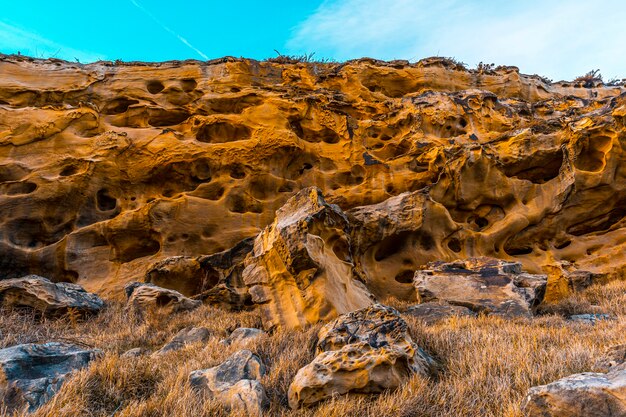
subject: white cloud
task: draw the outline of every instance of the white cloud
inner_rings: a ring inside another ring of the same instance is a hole
[[[20,52],[24,55],[40,58],[56,57],[72,61],[76,59],[83,63],[88,62],[93,62],[107,57],[102,54],[81,50],[66,46],[45,38],[31,31],[0,21],[0,51],[7,54]]]
[[[316,52],[316,56],[324,56],[342,60],[367,56],[384,59],[404,58],[414,60],[433,55],[452,56],[471,65],[483,62],[519,66],[523,73],[536,73],[557,79],[569,79],[599,67],[606,78],[614,76],[626,77],[626,56],[623,52],[626,44],[626,32],[623,28],[623,17],[626,13],[626,2],[618,0],[597,0],[593,3],[586,0],[557,0],[547,1],[533,0],[504,2],[497,0],[470,1],[452,0],[435,1],[419,0],[327,0],[320,8],[297,27],[287,45],[289,53]]]

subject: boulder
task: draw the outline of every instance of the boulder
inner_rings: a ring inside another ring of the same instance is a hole
[[[356,393],[379,393],[385,390],[397,388],[407,381],[413,374],[419,374],[427,378],[436,367],[435,361],[413,343],[407,332],[407,324],[393,308],[378,304],[342,316],[321,328],[318,334],[317,350],[321,353],[309,364],[299,370],[289,388],[288,397],[290,407],[296,409],[302,406],[308,406],[337,394]]]
[[[504,317],[531,317],[534,309],[542,300],[547,280],[545,275],[535,275],[522,272],[521,263],[505,261],[491,258],[481,257],[446,263],[440,261],[428,263],[426,269],[416,271],[413,280],[420,302],[443,301],[453,305],[457,305],[466,307],[477,313],[496,315]]]
[[[325,321],[347,312],[365,307],[373,302],[371,294],[355,274],[353,261],[350,252],[350,226],[346,217],[339,207],[326,202],[319,189],[313,187],[302,190],[289,199],[277,212],[274,222],[260,233],[255,240],[253,251],[247,256],[242,274],[254,302],[260,305],[264,327],[268,329],[278,326],[289,328],[298,328],[320,321]]]
[[[262,330],[254,328],[244,328],[240,327],[235,329],[223,342],[228,345],[235,343],[247,343],[253,341],[257,339],[266,333]]]
[[[173,313],[181,311],[191,310],[200,306],[202,302],[198,300],[194,300],[186,297],[177,291],[159,287],[153,284],[147,283],[131,282],[125,286],[125,290],[127,298],[127,306],[142,311],[152,309],[158,309],[168,311]]]
[[[81,315],[95,314],[103,308],[105,302],[96,295],[85,291],[80,285],[65,282],[54,283],[46,278],[35,275],[30,275],[24,277],[4,280],[0,280],[0,306],[29,307],[50,316],[57,316],[65,314],[70,310]]]
[[[610,320],[614,319],[609,314],[601,313],[587,313],[583,314],[570,315],[566,319],[571,322],[586,324],[595,325],[597,322]]]
[[[81,347],[64,343],[51,342],[43,344],[22,344],[0,350],[0,403],[7,407],[9,412],[22,410],[33,411],[45,403],[56,393],[72,371],[85,367],[93,360],[101,356],[102,352],[96,349],[85,349]]]
[[[261,415],[263,409],[267,407],[268,401],[264,388],[258,381],[266,372],[265,367],[259,357],[248,350],[241,350],[232,355],[223,363],[215,367],[191,372],[189,376],[190,383],[193,388],[223,403],[228,407],[245,412],[248,415]]]
[[[159,350],[153,353],[153,355],[161,355],[168,352],[182,349],[187,345],[204,342],[206,342],[210,339],[211,333],[207,328],[190,326],[182,329],[167,343]]]
[[[626,369],[617,369],[606,373],[584,373],[572,375],[558,380],[549,384],[531,388],[521,407],[528,417],[626,417]]]
[[[423,321],[428,325],[432,325],[451,317],[475,317],[476,313],[466,307],[453,305],[441,302],[426,302],[424,303],[415,305],[408,308],[406,310],[403,314],[415,317]]]
[[[134,358],[142,356],[147,354],[150,352],[146,349],[142,348],[137,347],[139,348],[133,348],[126,351],[120,355],[121,357],[126,358]]]

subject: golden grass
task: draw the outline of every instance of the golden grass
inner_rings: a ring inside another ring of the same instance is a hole
[[[523,319],[508,321],[496,317],[454,318],[433,326],[427,326],[415,318],[406,317],[412,336],[417,343],[440,360],[444,368],[436,378],[428,380],[415,376],[401,389],[376,396],[357,395],[338,397],[310,409],[291,411],[287,406],[286,391],[297,370],[313,358],[313,341],[319,325],[303,331],[280,331],[264,337],[246,347],[258,353],[268,367],[268,373],[262,380],[272,404],[266,415],[289,416],[492,416],[521,417],[520,403],[529,387],[546,383],[573,373],[596,370],[593,364],[607,346],[626,342],[626,282],[618,281],[602,286],[594,286],[544,311],[552,313],[530,320]],[[191,312],[168,316],[149,316],[143,320],[125,312],[122,305],[111,303],[101,315],[76,324],[70,319],[42,320],[28,314],[6,311],[0,314],[0,347],[29,342],[68,341],[102,348],[106,356],[86,369],[76,373],[53,399],[33,415],[37,417],[88,416],[232,416],[217,403],[202,398],[192,391],[187,382],[189,372],[218,364],[243,346],[225,346],[219,342],[236,326],[258,326],[259,320],[254,312],[233,313],[206,306]],[[191,346],[159,357],[120,358],[120,354],[129,348],[140,347],[156,350],[181,328],[189,325],[206,326],[216,335],[208,344]],[[617,319],[592,325],[567,322],[557,314],[590,312],[610,313]]]

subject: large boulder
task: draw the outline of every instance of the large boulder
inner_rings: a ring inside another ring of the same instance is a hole
[[[604,373],[582,373],[569,376],[546,385],[534,387],[530,389],[522,407],[528,417],[626,417],[626,369],[617,369]]]
[[[65,282],[55,283],[46,278],[35,275],[30,275],[24,277],[4,280],[0,280],[0,306],[29,307],[48,315],[55,316],[62,315],[70,311],[83,315],[98,313],[104,306],[103,300],[96,295],[85,291],[80,285]]]
[[[239,310],[252,306],[250,296],[243,283],[242,274],[244,267],[243,262],[246,256],[252,249],[254,238],[246,238],[230,249],[214,254],[194,257],[190,256],[177,256],[166,258],[150,266],[145,275],[145,282],[149,282],[164,288],[173,289],[189,297],[193,296],[207,303],[235,310]]]
[[[198,300],[194,300],[186,297],[177,291],[159,287],[150,283],[131,282],[125,286],[128,307],[136,309],[138,311],[155,310],[164,310],[172,313],[194,309],[200,306],[202,302]]]
[[[427,302],[411,306],[405,310],[403,314],[415,317],[422,321],[428,325],[433,325],[446,319],[452,317],[475,317],[476,313],[466,307],[462,306],[451,305],[443,302]]]
[[[96,349],[86,349],[71,344],[51,342],[43,344],[22,344],[0,350],[0,399],[0,403],[7,407],[9,412],[22,410],[33,411],[45,403],[56,393],[72,371],[85,367],[93,360],[101,356],[102,352]]]
[[[256,237],[253,252],[246,257],[243,278],[255,303],[260,304],[264,328],[279,326],[297,328],[320,321],[325,321],[347,312],[368,306],[372,303],[372,296],[362,282],[357,279],[350,250],[350,224],[340,208],[325,201],[320,190],[316,188],[308,188],[300,191],[291,198],[277,211],[275,220]]]
[[[317,348],[320,353],[312,362],[299,370],[289,388],[288,397],[290,407],[294,409],[312,404],[338,394],[354,393],[376,393],[399,387],[414,374],[419,374],[425,377],[429,376],[436,366],[434,360],[413,343],[407,332],[407,324],[393,308],[378,304],[342,316],[322,327],[318,334]]]
[[[509,262],[491,258],[481,257],[446,263],[440,261],[428,263],[425,269],[416,271],[413,280],[414,285],[420,302],[436,301],[444,301],[453,305],[464,306],[477,313],[489,314],[507,317],[531,317],[534,308],[542,301],[545,290],[547,279],[545,275],[535,275],[522,272],[522,264],[515,262]]]
[[[258,380],[265,374],[266,369],[259,357],[248,350],[241,350],[232,355],[223,363],[212,368],[193,371],[189,376],[189,382],[193,388],[221,402],[230,408],[245,412],[248,415],[261,415],[263,409],[267,407],[269,402],[264,389]]]

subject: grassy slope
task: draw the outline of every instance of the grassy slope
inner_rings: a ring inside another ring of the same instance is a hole
[[[287,408],[286,391],[297,370],[313,358],[312,345],[318,325],[303,331],[277,332],[247,346],[260,355],[268,367],[268,373],[262,380],[272,404],[267,415],[302,416],[486,416],[521,416],[519,405],[528,387],[546,383],[573,373],[595,370],[594,361],[607,346],[626,342],[626,282],[614,282],[604,286],[596,286],[568,299],[551,309],[552,313],[606,312],[616,316],[618,320],[604,322],[594,326],[567,322],[555,313],[531,320],[506,321],[493,317],[451,319],[435,326],[427,326],[414,318],[406,317],[414,340],[443,363],[443,370],[435,381],[414,377],[402,389],[377,396],[347,396],[337,398],[310,409],[293,412]],[[104,313],[82,324],[66,319],[40,321],[32,316],[4,310],[0,316],[0,347],[26,342],[69,341],[103,348],[106,357],[76,374],[48,404],[36,412],[33,416],[216,416],[229,414],[217,404],[200,399],[187,385],[189,371],[215,366],[242,346],[224,346],[218,342],[235,326],[255,326],[260,323],[254,313],[232,313],[205,306],[195,311],[171,316],[151,316],[141,319],[125,312],[122,305],[110,304]],[[178,329],[189,325],[204,326],[213,330],[216,336],[207,345],[193,346],[160,357],[120,358],[120,354],[133,347],[160,348]]]

